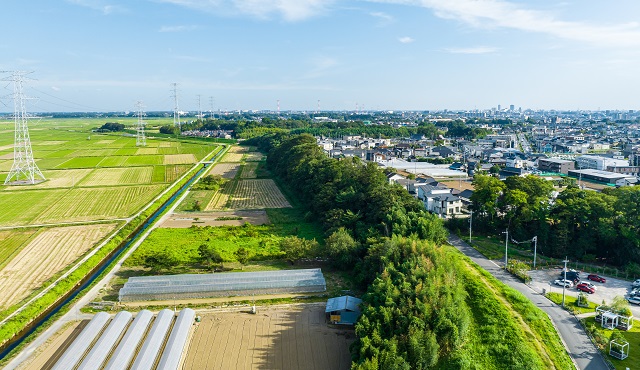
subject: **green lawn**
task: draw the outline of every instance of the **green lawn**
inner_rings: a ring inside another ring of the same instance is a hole
[[[577,305],[577,297],[575,297],[565,294],[565,307],[570,310],[578,314],[587,313],[591,313],[595,312],[595,308],[600,305],[590,301],[588,301],[589,307],[581,307]],[[546,296],[552,301],[560,306],[562,303],[562,293],[549,292]]]

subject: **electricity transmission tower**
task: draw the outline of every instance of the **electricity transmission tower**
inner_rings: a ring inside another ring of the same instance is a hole
[[[136,146],[146,146],[146,138],[144,128],[145,123],[142,118],[144,116],[143,107],[144,107],[141,101],[137,101],[136,104],[138,120],[136,128]]]
[[[173,88],[172,92],[172,96],[174,99],[175,104],[174,105],[174,126],[176,126],[180,128],[181,124],[180,121],[180,113],[178,103],[178,96],[177,83],[172,83]]]
[[[31,72],[15,71],[10,76],[1,80],[13,82],[14,120],[15,125],[14,154],[14,162],[5,180],[4,185],[34,184],[45,180],[45,178],[34,161],[28,128],[28,116],[26,112],[25,103],[26,98],[23,92],[23,86],[26,74]]]

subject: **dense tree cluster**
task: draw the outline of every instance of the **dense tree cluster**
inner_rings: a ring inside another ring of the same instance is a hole
[[[417,234],[420,238],[443,241],[446,235],[439,219],[425,211],[423,204],[412,196],[403,188],[396,184],[389,184],[385,175],[375,163],[366,163],[356,158],[337,160],[326,156],[311,135],[303,134],[284,139],[268,153],[267,165],[286,183],[297,185],[292,189],[308,206],[312,216],[321,221],[328,235],[343,227],[357,240],[363,242],[372,237]]]
[[[100,132],[115,132],[122,131],[125,129],[125,125],[120,123],[114,122],[108,122],[104,124],[103,125],[95,131]]]
[[[472,197],[472,208],[474,212],[474,228],[488,232],[508,228],[513,236],[518,239],[528,239],[535,235],[538,235],[538,251],[548,256],[559,257],[567,256],[589,262],[598,259],[621,266],[630,264],[634,270],[640,262],[640,187],[607,188],[600,192],[580,189],[572,184],[554,198],[553,185],[549,182],[534,176],[520,177],[509,177],[503,182],[494,177],[477,174],[474,178],[475,193]]]

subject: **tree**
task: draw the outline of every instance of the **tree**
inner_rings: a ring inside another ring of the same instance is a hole
[[[352,267],[357,258],[357,252],[359,245],[351,236],[345,228],[341,227],[325,239],[325,247],[329,256],[334,262],[338,266],[343,269],[346,269]]]
[[[223,259],[217,250],[212,246],[208,244],[204,243],[198,247],[198,252],[202,262],[206,262],[210,270],[214,265],[222,264]]]
[[[178,255],[173,248],[165,248],[153,254],[146,256],[143,263],[144,267],[150,268],[154,271],[164,270],[169,270],[173,267],[179,264],[180,260]]]
[[[309,253],[313,248],[317,246],[317,242],[315,240],[311,241],[299,238],[294,236],[283,238],[280,242],[280,247],[281,251],[285,253],[285,258],[289,263],[293,265],[297,261]]]
[[[179,129],[177,127],[170,125],[164,125],[159,128],[159,132],[163,134],[167,134],[172,135],[179,133]]]
[[[195,200],[193,205],[192,207],[192,211],[197,212],[201,211],[201,204],[199,200]]]
[[[248,250],[243,247],[240,247],[239,249],[234,252],[234,255],[238,261],[241,265],[241,269],[243,269],[243,266],[248,262],[249,258],[249,254]]]

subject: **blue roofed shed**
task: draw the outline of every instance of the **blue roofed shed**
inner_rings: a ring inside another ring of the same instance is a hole
[[[362,302],[362,300],[351,296],[342,296],[340,297],[330,298],[327,302],[325,313],[330,323],[348,325],[354,325],[361,314],[361,311],[359,306]]]

